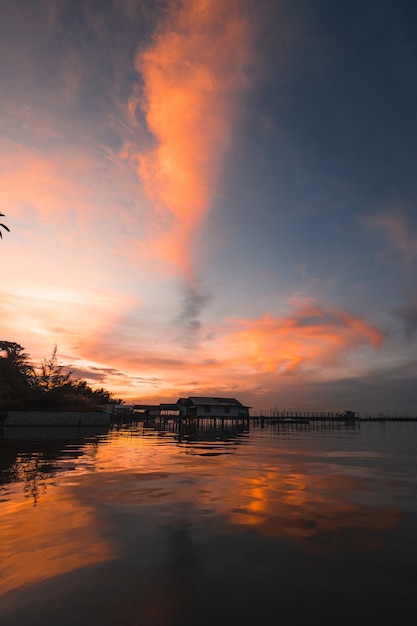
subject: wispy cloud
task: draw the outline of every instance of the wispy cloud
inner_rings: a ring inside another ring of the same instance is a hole
[[[409,340],[413,338],[417,331],[417,298],[407,306],[405,306],[397,310],[396,311],[397,316],[401,319],[404,324],[404,331],[406,339]]]
[[[155,139],[155,145],[139,158],[138,172],[159,215],[159,222],[149,244],[150,255],[164,259],[177,271],[181,271],[189,280],[194,278],[192,263],[192,238],[212,200],[217,176],[221,166],[222,155],[227,145],[236,105],[236,96],[247,84],[244,68],[247,55],[247,26],[239,11],[239,4],[233,0],[226,2],[219,0],[197,0],[193,2],[173,3],[165,21],[157,31],[151,45],[137,54],[136,67],[143,77],[143,98],[136,103],[144,108],[148,126]]]
[[[396,210],[389,213],[377,216],[371,220],[371,223],[380,229],[384,232],[392,248],[400,254],[401,261],[408,267],[414,264],[417,258],[417,234],[411,221],[403,211]]]
[[[180,303],[181,306],[179,314],[176,319],[175,324],[178,330],[178,341],[183,345],[195,348],[196,341],[198,340],[199,332],[202,328],[201,315],[205,305],[209,299],[209,295],[203,293],[194,280],[194,284],[185,283],[183,289],[183,294]]]
[[[33,286],[26,285],[22,293],[0,291],[0,317],[3,321],[2,326],[3,338],[21,342],[34,357],[48,356],[56,342],[59,352],[70,354],[76,351],[85,358],[86,350],[92,336],[107,335],[108,341],[112,342],[111,329],[116,329],[123,311],[131,305],[131,299],[126,297],[122,299],[116,295],[92,289],[88,292],[65,287],[57,288],[52,287],[46,288],[37,283]]]

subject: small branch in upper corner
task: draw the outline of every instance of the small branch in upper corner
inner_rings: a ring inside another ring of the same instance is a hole
[[[5,229],[8,232],[10,232],[10,230],[5,224],[1,223],[0,224],[0,238],[4,237],[3,236],[3,234],[1,228]],[[6,216],[2,213],[0,213],[0,217],[4,217]]]

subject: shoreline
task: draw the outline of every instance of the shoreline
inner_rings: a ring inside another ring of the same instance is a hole
[[[80,427],[89,426],[111,426],[111,420],[109,415],[102,411],[5,411],[0,422],[1,427],[29,427],[60,426]]]

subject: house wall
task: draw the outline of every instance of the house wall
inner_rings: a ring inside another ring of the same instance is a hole
[[[159,408],[157,407],[153,407],[155,408],[149,408],[147,411],[147,415],[152,416],[160,416],[161,412]]]
[[[220,406],[216,406],[210,405],[210,411],[206,412],[204,406],[197,406],[197,417],[206,418],[214,417],[235,418],[239,417],[238,406],[229,406],[229,412],[225,412],[225,407]]]

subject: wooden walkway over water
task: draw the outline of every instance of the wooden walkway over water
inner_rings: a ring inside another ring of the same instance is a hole
[[[417,416],[394,416],[374,415],[360,416],[352,411],[339,412],[317,411],[280,411],[274,410],[266,414],[243,416],[188,416],[180,417],[177,412],[173,413],[167,411],[159,415],[148,415],[133,411],[111,416],[113,423],[127,423],[136,422],[165,424],[172,423],[177,425],[198,424],[209,424],[215,428],[229,423],[242,424],[258,423],[262,424],[279,423],[287,424],[332,423],[342,423],[351,424],[359,422],[412,421],[417,421]]]
[[[301,411],[273,411],[267,416],[259,416],[270,421],[279,420],[294,420],[298,419],[307,420],[338,420],[342,421],[355,419],[355,413],[348,411],[342,413],[338,412],[323,412]]]
[[[234,417],[230,416],[187,416],[181,417],[176,414],[166,413],[162,415],[146,415],[133,412],[129,414],[114,416],[114,423],[136,422],[166,424],[171,423],[180,425],[199,424],[209,424],[213,427],[222,426],[226,424],[243,424],[258,423],[262,424],[269,423],[306,424],[313,422],[347,422],[352,423],[358,420],[354,413],[348,412],[343,413],[337,412],[312,412],[290,411],[275,411],[269,415],[238,416]]]

